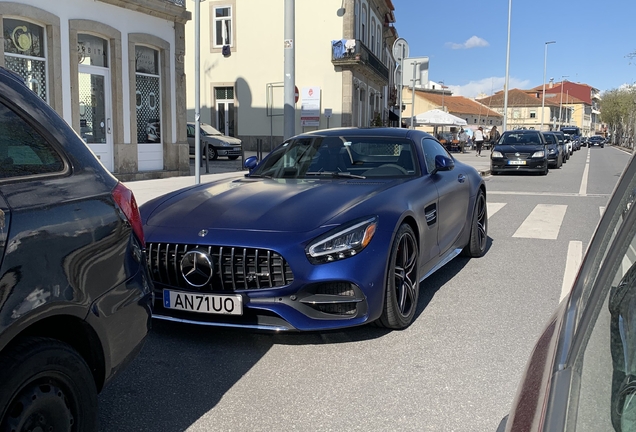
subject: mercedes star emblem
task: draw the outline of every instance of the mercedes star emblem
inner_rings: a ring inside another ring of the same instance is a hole
[[[515,153],[515,156],[518,157],[520,156],[520,153],[516,152],[518,153]]]
[[[208,230],[204,229],[203,229],[199,231],[198,234],[199,237],[204,237],[208,234]]]
[[[182,257],[180,265],[182,274],[187,283],[194,287],[202,287],[209,283],[214,273],[214,268],[211,257],[205,252],[197,250],[193,250],[188,252]]]

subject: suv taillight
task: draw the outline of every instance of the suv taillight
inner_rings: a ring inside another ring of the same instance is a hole
[[[112,190],[112,195],[116,203],[125,215],[133,230],[133,231],[138,238],[143,248],[145,248],[145,242],[140,214],[133,192],[121,183],[118,183],[116,187]]]

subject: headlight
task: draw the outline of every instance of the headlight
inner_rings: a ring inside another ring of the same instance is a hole
[[[493,151],[491,155],[492,158],[503,158],[503,154],[501,152],[497,151]]]
[[[372,239],[377,227],[378,217],[376,216],[355,221],[345,226],[341,226],[321,236],[310,243],[306,249],[306,255],[310,262],[314,264],[320,264],[344,259],[355,255],[364,249]]]
[[[537,158],[544,157],[545,155],[545,151],[541,150],[543,151],[538,151],[533,154],[532,157],[533,158]]]

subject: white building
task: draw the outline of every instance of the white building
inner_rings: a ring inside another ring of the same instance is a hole
[[[392,0],[296,0],[295,5],[295,81],[299,96],[296,111],[295,133],[321,128],[345,126],[366,126],[388,120],[389,110],[395,103],[396,91],[391,91],[395,64],[390,50],[396,36]],[[201,72],[201,121],[212,125],[225,134],[241,138],[246,149],[254,149],[259,141],[266,150],[280,143],[283,137],[284,67],[284,1],[242,0],[210,1],[200,4]],[[194,21],[186,25],[186,59],[188,120],[194,120]],[[317,116],[301,107],[309,108],[308,103],[317,111]]]
[[[189,174],[189,160],[185,123],[185,78],[183,69],[185,24],[190,18],[182,0],[28,0],[0,1],[0,39],[3,50],[0,56],[0,65],[21,75],[27,84],[54,108],[82,137],[108,170],[124,180]]]

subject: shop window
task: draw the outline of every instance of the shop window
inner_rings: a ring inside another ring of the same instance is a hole
[[[5,67],[21,76],[28,87],[44,100],[47,101],[47,76],[46,71],[47,69],[45,28],[27,21],[8,18],[3,19],[4,33],[4,53]]]
[[[135,49],[136,95],[137,135],[137,143],[157,143],[161,142],[160,126],[161,120],[161,95],[160,90],[161,82],[159,58],[159,51],[149,47],[137,45]]]
[[[95,36],[87,34],[78,34],[78,63],[84,65],[98,66],[106,68],[109,67],[108,56],[108,40]]]

